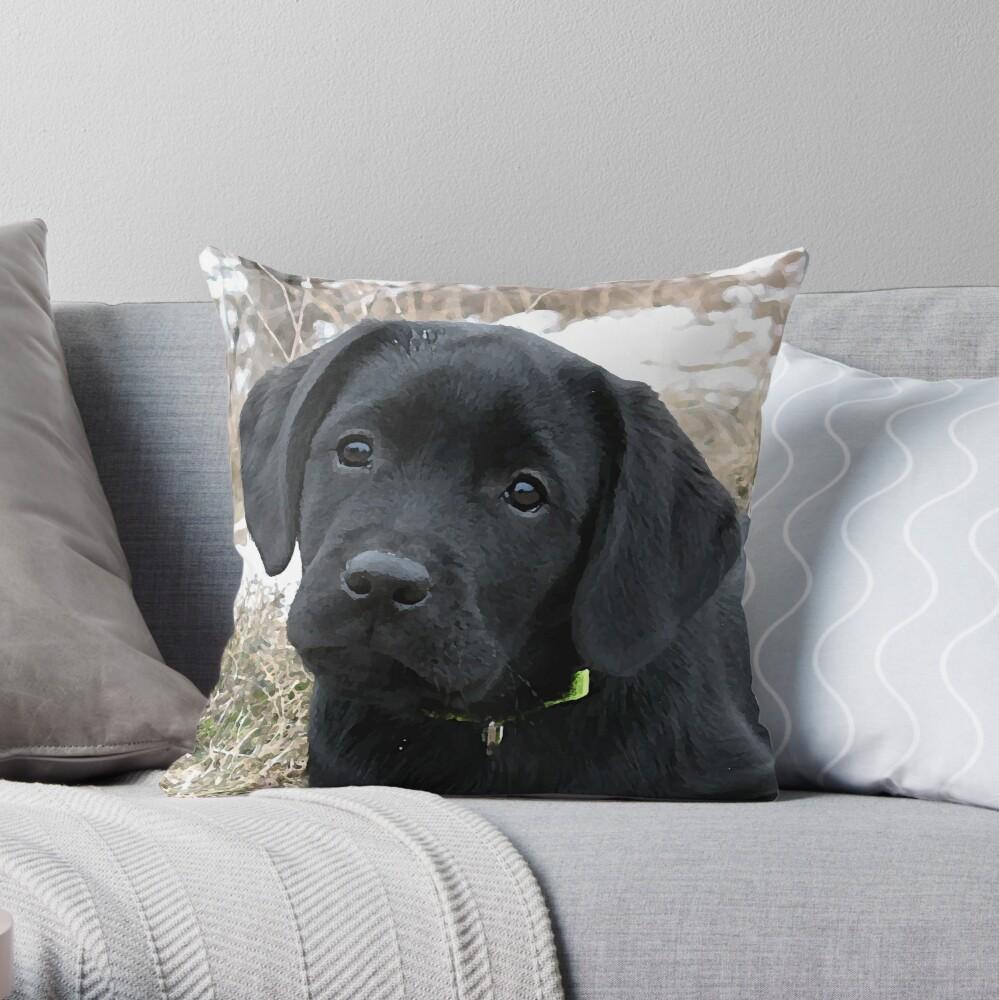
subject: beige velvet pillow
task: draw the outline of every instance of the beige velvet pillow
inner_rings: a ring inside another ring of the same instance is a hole
[[[244,560],[243,582],[236,602],[234,634],[224,654],[220,680],[202,720],[194,753],[179,760],[164,779],[163,788],[174,794],[229,794],[264,786],[302,783],[307,757],[307,719],[311,680],[285,636],[285,616],[302,572],[297,557],[279,577],[268,577],[247,530],[243,513],[238,436],[239,415],[250,389],[269,369],[286,364],[332,339],[364,319],[461,320],[518,327],[549,339],[624,378],[644,381],[654,388],[744,512],[758,461],[761,410],[788,310],[804,276],[808,256],[800,249],[750,262],[738,268],[666,280],[611,283],[568,290],[352,280],[341,281],[286,275],[250,260],[208,248],[200,258],[229,343],[230,413],[236,545]]]
[[[50,310],[45,253],[46,225],[37,221],[0,227],[0,778],[61,781],[87,780],[119,771],[166,766],[190,746],[204,699],[190,681],[164,664],[132,595],[128,568],[70,388],[63,357]]]

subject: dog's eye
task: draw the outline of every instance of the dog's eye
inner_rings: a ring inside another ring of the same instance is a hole
[[[373,454],[373,446],[366,438],[356,435],[352,435],[341,440],[337,447],[337,454],[340,464],[350,467],[362,467],[370,465]]]
[[[512,482],[503,494],[503,499],[518,511],[528,513],[537,511],[545,504],[547,497],[544,487],[535,477],[527,475],[520,475]]]

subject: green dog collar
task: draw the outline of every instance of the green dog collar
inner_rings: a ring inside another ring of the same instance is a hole
[[[589,670],[585,668],[574,672],[569,689],[561,696],[544,702],[539,706],[524,712],[498,719],[489,717],[482,717],[465,714],[427,711],[427,715],[433,718],[466,723],[474,723],[482,726],[482,739],[485,744],[487,756],[491,756],[494,750],[502,741],[504,733],[504,725],[545,709],[584,698],[589,692]]]

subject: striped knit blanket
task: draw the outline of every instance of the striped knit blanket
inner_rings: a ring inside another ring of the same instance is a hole
[[[165,797],[155,785],[160,772],[148,772],[122,784],[70,787],[0,781],[0,907],[14,914],[15,998],[22,1000],[63,997],[178,1000],[318,998],[547,999],[563,996],[547,908],[528,866],[502,834],[466,808],[431,794],[384,787],[267,790],[239,798],[179,799]]]

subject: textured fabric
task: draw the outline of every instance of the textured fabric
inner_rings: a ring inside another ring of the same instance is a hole
[[[217,329],[217,319],[208,304],[65,304],[54,309],[73,390],[131,570],[134,594],[165,661],[207,693],[217,678],[219,657],[232,628],[232,598],[239,581],[240,561],[232,546],[232,499],[228,471],[228,444],[225,420],[227,393],[224,342]]]
[[[38,221],[0,228],[0,777],[79,780],[116,771],[169,763],[189,745],[204,700],[191,683],[164,665],[133,598],[127,566],[72,395],[50,311],[47,284],[44,223]]]
[[[999,814],[989,810],[909,799],[788,792],[771,804],[651,803],[514,800],[462,800],[506,834],[532,867],[552,909],[567,994],[577,1000],[938,1000],[994,1000],[999,982]]]
[[[6,998],[13,992],[13,935],[12,920],[8,912],[0,909],[0,997]]]
[[[502,832],[532,869],[551,910],[567,995],[575,1000],[797,1000],[803,996],[835,1000],[993,1000],[999,975],[999,871],[999,816],[994,811],[917,800],[790,792],[775,804],[636,803],[513,799],[457,799]],[[377,917],[361,922],[355,914],[372,912],[363,872],[352,885],[333,877],[353,870],[340,852],[358,835],[360,851],[381,850],[383,834],[344,812],[341,790],[268,790],[243,799],[175,800],[149,797],[147,785],[92,789],[0,787],[0,892],[17,919],[19,967],[24,998],[77,996],[77,969],[87,970],[87,983],[106,983],[107,970],[130,969],[119,995],[155,995],[160,976],[167,996],[303,996],[303,976],[314,984],[312,996],[366,996],[359,988],[319,991],[335,974],[332,955],[340,939],[329,905],[353,897],[351,952],[362,955]],[[479,895],[485,877],[467,877],[491,942],[494,916],[522,939],[511,953],[550,970],[546,919],[527,876],[524,912],[536,914],[536,934],[510,928],[510,908],[521,890],[497,878],[498,893]],[[454,830],[456,814],[444,809],[434,837],[461,867],[467,864],[464,822]],[[406,890],[391,883],[396,871],[409,888],[424,844],[416,843],[404,864],[382,880],[391,899]],[[407,794],[404,817],[425,822],[427,798],[416,792]],[[141,908],[153,914],[134,963],[128,953],[144,930],[127,922]],[[514,881],[525,886],[521,859],[508,856]],[[496,996],[559,996],[554,989]],[[302,945],[293,942],[293,913],[298,913]],[[296,870],[304,846],[318,853]],[[201,991],[205,963],[212,969],[211,986]],[[350,804],[374,790],[346,791]],[[199,920],[166,918],[195,911]],[[402,916],[420,895],[408,893]],[[321,903],[306,903],[312,885]]]
[[[54,312],[72,384],[96,462],[132,571],[136,599],[166,661],[208,691],[218,676],[219,654],[232,629],[232,601],[239,583],[241,564],[232,547],[232,504],[225,423],[227,388],[224,372],[225,345],[218,336],[218,308],[208,303],[56,304]],[[878,373],[926,378],[999,376],[999,288],[993,287],[892,289],[879,292],[799,293],[791,310],[785,339],[799,346]],[[129,399],[128,420],[108,420],[105,399]]]
[[[526,864],[503,836],[473,812],[430,794],[387,788],[264,791],[240,800],[173,800],[158,792],[155,772],[130,783],[100,787],[34,786],[0,782],[0,898],[13,915],[17,944],[14,1000],[105,997],[174,1000],[331,997],[487,1000],[555,1000],[563,994],[546,904]]]
[[[966,287],[905,288],[872,291],[804,294],[797,299],[788,324],[786,340],[796,346],[878,374],[930,379],[999,376],[999,287]]]
[[[999,460],[999,379],[925,381],[877,376],[785,345],[765,411],[765,436],[747,554],[746,608],[757,693],[778,757],[778,772],[782,785],[927,796],[999,808]]]
[[[523,328],[578,354],[621,377],[650,383],[741,509],[745,507],[757,460],[760,410],[788,311],[805,273],[807,258],[802,249],[760,259],[733,269],[663,281],[621,282],[571,290],[328,280],[282,274],[257,263],[208,248],[201,259],[230,344],[230,421],[236,545],[244,561],[242,586],[236,600],[234,633],[222,660],[221,675],[202,720],[195,751],[172,767],[163,788],[176,794],[222,794],[303,781],[308,752],[307,729],[312,680],[286,636],[287,611],[302,576],[297,556],[283,573],[270,578],[245,523],[240,474],[239,417],[248,394],[262,376],[327,343],[362,320],[398,318],[416,322],[464,320]]]

